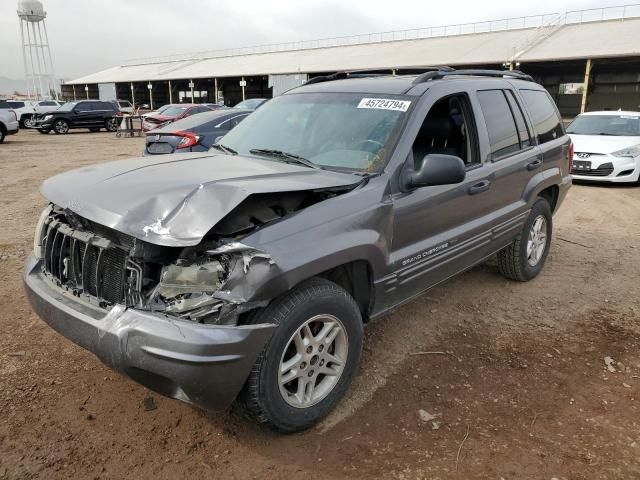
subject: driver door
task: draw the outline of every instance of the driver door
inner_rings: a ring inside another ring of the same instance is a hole
[[[413,161],[418,166],[429,153],[453,155],[462,158],[466,167],[466,179],[460,184],[423,187],[394,194],[392,198],[394,212],[393,235],[390,264],[393,274],[387,278],[386,294],[390,307],[416,295],[480,261],[488,255],[491,237],[492,211],[486,196],[491,194],[491,174],[480,158],[479,139],[475,120],[473,103],[469,93],[462,91],[441,95],[428,107],[424,109],[421,127],[414,139],[408,161]]]

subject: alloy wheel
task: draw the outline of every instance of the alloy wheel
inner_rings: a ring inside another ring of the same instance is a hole
[[[539,215],[534,221],[529,232],[527,244],[527,261],[530,266],[536,266],[543,256],[546,248],[547,236],[547,221],[543,215]]]
[[[56,133],[62,134],[66,134],[68,132],[69,128],[66,122],[62,120],[59,120],[55,122],[54,126]]]
[[[281,395],[288,404],[296,408],[306,408],[316,404],[326,397],[337,384],[344,369],[348,354],[348,340],[345,327],[339,319],[332,315],[323,314],[315,316],[303,323],[290,338],[284,351],[280,363],[278,373],[278,381]]]

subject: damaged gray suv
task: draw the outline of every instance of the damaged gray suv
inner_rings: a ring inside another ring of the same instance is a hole
[[[207,152],[131,159],[81,168],[46,180],[40,191],[50,203],[38,220],[33,254],[27,263],[24,280],[32,308],[55,330],[98,356],[106,364],[156,392],[211,410],[225,409],[235,402],[253,419],[285,433],[308,428],[328,414],[343,397],[359,366],[365,323],[497,253],[498,271],[517,282],[534,279],[546,261],[552,233],[552,218],[570,187],[571,142],[564,132],[556,107],[544,89],[519,72],[432,70],[416,76],[351,76],[338,74],[318,78],[266,103]]]

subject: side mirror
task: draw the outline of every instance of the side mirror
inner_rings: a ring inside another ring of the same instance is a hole
[[[407,191],[416,188],[428,186],[447,185],[460,183],[466,178],[466,172],[464,163],[462,159],[456,156],[441,154],[430,154],[424,157],[417,171],[408,167],[403,173],[403,185]]]

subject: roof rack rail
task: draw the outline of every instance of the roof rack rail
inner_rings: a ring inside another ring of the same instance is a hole
[[[308,85],[312,84],[349,78],[361,78],[374,77],[389,76],[393,74],[389,73],[373,73],[384,69],[371,69],[367,70],[341,71],[332,74],[313,77],[303,84]],[[443,72],[451,72],[455,71],[452,67],[446,66],[426,66],[424,67],[415,68],[411,70],[422,70],[430,72],[436,71]],[[387,69],[391,71],[395,69]]]
[[[454,69],[447,69],[445,70],[438,70],[426,72],[420,75],[413,81],[413,85],[424,83],[431,80],[441,79],[447,76],[479,76],[505,78],[513,78],[532,82],[534,81],[533,77],[518,70],[507,70],[503,71],[497,70],[469,69],[456,70]]]
[[[311,78],[306,82],[302,85],[307,85],[324,82],[337,80],[349,78],[362,78],[371,77],[388,76],[389,74],[374,73],[370,73],[366,71],[344,71],[336,72],[332,74],[319,76]]]

